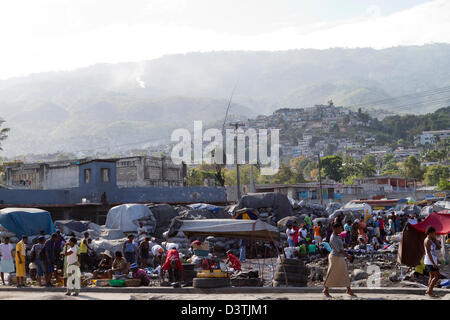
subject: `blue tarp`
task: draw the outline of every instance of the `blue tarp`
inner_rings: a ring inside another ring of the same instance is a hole
[[[223,208],[224,207],[221,207],[209,204],[203,203],[198,203],[194,204],[191,204],[187,206],[195,210],[200,210],[204,209],[210,211],[214,213],[216,213],[220,212]]]
[[[44,210],[31,208],[6,208],[1,210],[0,211],[0,224],[9,231],[15,233],[19,238],[23,235],[31,236],[35,235],[39,235],[40,231],[44,230],[47,235],[55,232],[55,228],[50,213]]]

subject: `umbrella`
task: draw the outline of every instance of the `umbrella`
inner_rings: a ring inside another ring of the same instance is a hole
[[[234,217],[233,215],[233,219],[255,220],[259,219],[258,218],[258,214],[256,210],[254,209],[244,208],[236,211]]]

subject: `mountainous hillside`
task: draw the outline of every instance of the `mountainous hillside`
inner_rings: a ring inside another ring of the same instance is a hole
[[[72,71],[36,74],[31,76],[0,81],[0,116],[6,120],[6,126],[11,128],[10,137],[3,143],[4,155],[94,149],[99,146],[113,146],[143,141],[168,140],[174,127],[192,129],[194,119],[209,123],[222,119],[232,90],[236,85],[231,114],[246,117],[270,113],[281,107],[307,107],[333,100],[335,104],[357,108],[360,103],[363,109],[368,108],[386,109],[396,112],[423,114],[450,105],[450,74],[450,44],[390,48],[382,50],[362,49],[296,50],[273,52],[215,52],[165,56],[154,60],[137,63],[101,64]],[[417,95],[392,99],[413,93]],[[427,90],[427,94],[416,94]]]

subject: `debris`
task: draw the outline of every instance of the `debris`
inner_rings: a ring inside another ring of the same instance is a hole
[[[368,278],[368,275],[364,270],[360,269],[356,269],[352,271],[352,280],[355,281],[366,279]]]
[[[276,218],[281,219],[287,216],[293,216],[293,210],[290,202],[287,196],[283,194],[279,193],[259,193],[255,194],[244,195],[239,202],[239,208],[252,208],[256,209],[265,208],[272,208]]]

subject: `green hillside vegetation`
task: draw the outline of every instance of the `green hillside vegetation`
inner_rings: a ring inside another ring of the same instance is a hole
[[[247,117],[270,113],[282,107],[309,107],[333,99],[335,104],[355,108],[358,104],[365,103],[363,111],[375,108],[401,113],[426,114],[449,104],[449,92],[444,90],[441,94],[418,97],[380,105],[373,105],[369,102],[450,86],[450,44],[435,44],[421,46],[397,47],[380,50],[365,48],[356,49],[294,50],[273,52],[255,51],[231,51],[169,55],[154,60],[132,63],[100,64],[71,71],[43,73],[0,81],[0,116],[4,118],[11,129],[10,138],[4,143],[5,155],[54,152],[60,150],[71,152],[85,147],[114,146],[116,141],[122,144],[163,136],[168,139],[174,127],[192,127],[193,120],[212,122],[222,119],[233,87],[237,84],[230,113]],[[381,130],[378,124],[373,129],[380,137],[389,140],[388,136],[393,135],[397,139],[407,139],[408,130],[442,127],[433,120],[436,125],[418,123],[413,116],[404,122],[408,129],[387,125],[392,131]]]

